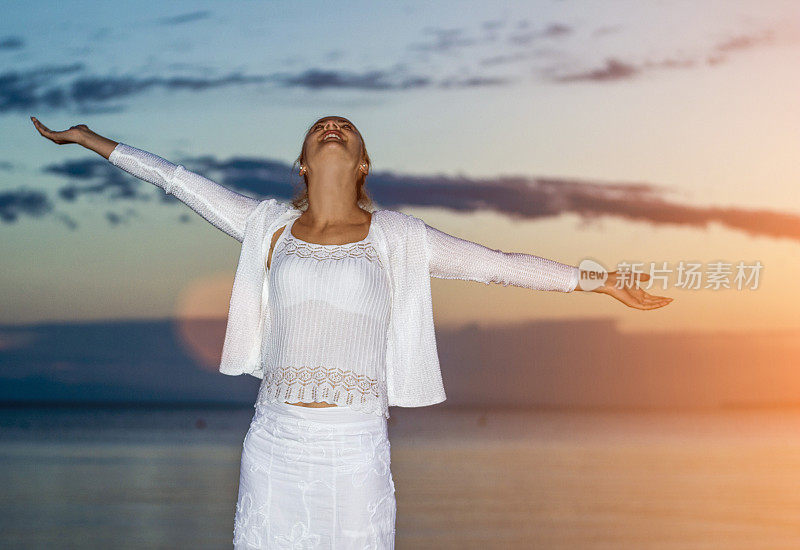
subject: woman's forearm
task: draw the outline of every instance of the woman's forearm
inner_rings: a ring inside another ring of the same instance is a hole
[[[105,158],[108,159],[111,153],[119,142],[117,142],[100,135],[88,128],[81,128],[77,134],[76,142],[86,148],[94,151]]]
[[[431,276],[444,279],[457,279],[516,286],[536,290],[570,292],[579,289],[579,268],[535,255],[502,251],[490,248],[480,244],[448,234],[426,224],[427,237],[431,255],[429,269]]]

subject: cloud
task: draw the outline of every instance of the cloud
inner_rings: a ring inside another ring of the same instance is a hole
[[[15,190],[0,190],[0,222],[5,223],[14,223],[23,215],[39,218],[51,212],[53,207],[47,195],[41,191],[25,189],[19,189]]]
[[[15,110],[27,112],[32,108],[43,106],[54,108],[67,106],[67,95],[64,89],[54,85],[53,81],[63,75],[81,71],[85,68],[81,62],[67,65],[53,66],[45,66],[24,71],[9,71],[0,73],[0,112]]]
[[[27,71],[12,71],[0,74],[0,112],[15,110],[25,112],[38,107],[61,108],[77,107],[82,111],[100,112],[119,111],[120,107],[101,105],[105,102],[125,98],[142,93],[152,88],[157,87],[172,90],[202,91],[211,88],[268,82],[272,77],[258,75],[250,76],[235,74],[218,77],[188,77],[184,76],[164,77],[104,76],[79,76],[67,83],[57,82],[63,75],[83,71],[85,67],[80,62],[69,66],[45,67]]]
[[[605,183],[557,178],[536,178],[502,177],[482,179],[436,176],[409,176],[375,172],[368,180],[369,191],[383,207],[397,209],[406,206],[429,206],[464,212],[487,210],[522,219],[531,219],[555,217],[565,214],[572,214],[590,222],[604,216],[657,225],[685,226],[701,229],[715,223],[731,229],[743,231],[751,235],[800,240],[800,216],[794,213],[740,208],[686,205],[666,200],[664,187],[648,184]]]
[[[610,58],[605,61],[605,65],[601,68],[560,75],[553,75],[550,80],[557,83],[565,83],[579,81],[590,81],[599,82],[615,80],[628,79],[640,73],[641,69],[633,65],[626,63],[614,58]]]
[[[179,90],[200,91],[213,88],[236,85],[267,82],[268,77],[262,76],[245,76],[238,74],[233,74],[217,78],[201,77],[151,77],[147,78],[127,77],[82,77],[75,80],[70,87],[70,96],[77,102],[105,101],[121,98],[140,93],[152,87],[159,87],[170,90]]]
[[[188,23],[208,18],[211,16],[211,12],[204,10],[191,12],[174,16],[161,18],[158,23],[165,25],[176,25]]]
[[[519,46],[526,46],[540,39],[553,38],[562,37],[573,33],[573,27],[562,23],[552,23],[541,30],[527,31],[511,35],[506,39],[510,43]]]
[[[770,43],[774,38],[774,32],[768,29],[757,33],[748,35],[744,34],[737,35],[727,39],[715,45],[714,50],[720,52],[726,52],[751,49],[760,45]]]
[[[119,213],[110,211],[105,212],[105,216],[111,225],[119,225],[127,222],[134,217],[138,217],[136,211],[131,208],[127,208],[123,213]]]
[[[519,81],[517,76],[490,75],[481,70],[469,76],[456,75],[428,76],[417,59],[411,66],[401,62],[388,67],[356,71],[336,69],[305,68],[297,71],[247,75],[235,73],[220,76],[192,75],[192,71],[200,73],[203,68],[184,66],[185,76],[87,74],[83,63],[42,67],[21,71],[13,70],[0,73],[0,113],[11,111],[28,112],[34,108],[73,109],[81,113],[121,112],[125,106],[108,104],[143,94],[155,88],[196,93],[215,88],[271,84],[285,88],[297,88],[315,91],[333,89],[341,89],[372,92],[438,88],[443,89],[509,85]],[[572,26],[557,21],[536,29],[521,21],[506,37],[506,41],[520,48],[510,51],[500,51],[484,57],[475,55],[477,69],[514,64],[541,57],[555,58],[554,64],[538,71],[543,80],[558,84],[581,82],[603,83],[630,80],[647,71],[690,68],[702,63],[716,65],[725,62],[730,55],[772,42],[774,35],[771,30],[734,35],[714,44],[710,51],[694,57],[672,56],[654,60],[633,61],[614,56],[605,59],[601,66],[575,70],[562,62],[563,53],[545,44],[535,49],[530,47],[531,42],[564,37],[576,33]],[[489,44],[506,25],[502,20],[495,20],[482,23],[483,35],[470,38],[462,28],[427,28],[422,32],[433,36],[431,40],[409,44],[406,51],[411,53],[457,55],[464,49]],[[164,24],[177,25],[210,17],[208,11],[196,11],[159,20]],[[0,41],[0,48],[13,49],[23,45],[21,37],[7,37]],[[602,27],[595,30],[595,35],[614,31],[619,27]],[[339,58],[343,53],[334,50],[328,53],[328,58]]]
[[[477,75],[472,77],[445,77],[438,80],[422,75],[408,74],[402,64],[383,70],[370,70],[359,72],[313,68],[294,73],[287,72],[264,75],[245,75],[236,73],[217,77],[167,76],[113,76],[79,75],[70,82],[60,82],[63,75],[84,70],[84,65],[77,63],[72,65],[59,67],[43,67],[35,70],[0,73],[0,113],[8,111],[28,112],[39,107],[74,109],[83,113],[97,113],[118,112],[124,109],[119,105],[107,105],[111,101],[125,99],[142,94],[154,88],[178,91],[200,92],[213,88],[262,84],[273,84],[286,88],[301,88],[311,90],[336,89],[350,89],[364,91],[401,90],[438,87],[443,88],[489,86],[503,85],[510,81],[506,78]]]
[[[702,63],[709,65],[718,65],[728,60],[727,54],[750,49],[772,42],[775,34],[770,30],[765,30],[757,33],[737,35],[720,42],[713,46],[710,52],[696,57],[673,58],[669,57],[658,60],[648,60],[638,63],[623,61],[613,57],[605,59],[603,66],[597,68],[573,72],[561,72],[558,66],[545,69],[540,73],[550,82],[562,84],[576,82],[603,82],[633,79],[648,70],[692,68]],[[490,57],[488,65],[492,61]]]
[[[68,160],[58,164],[52,164],[41,169],[44,173],[69,178],[72,182],[58,189],[57,194],[60,199],[69,202],[74,202],[81,196],[101,195],[109,201],[126,200],[149,201],[151,196],[142,192],[140,185],[107,161],[93,158]],[[74,182],[89,182],[84,184]]]
[[[453,54],[464,48],[476,45],[483,40],[472,38],[468,38],[464,36],[464,29],[455,29],[429,28],[423,29],[423,33],[435,35],[432,41],[411,43],[406,47],[410,50],[428,53],[443,54]]]
[[[411,77],[398,75],[391,71],[374,70],[358,73],[345,71],[318,69],[308,69],[298,74],[277,77],[281,84],[286,87],[297,87],[315,90],[330,88],[341,89],[380,90],[404,89],[429,87],[431,83],[430,79],[423,77]],[[397,76],[402,76],[398,80]]]
[[[9,36],[0,38],[0,50],[18,50],[24,48],[24,41],[22,37],[16,36]]]
[[[500,77],[494,77],[474,76],[462,78],[455,77],[445,78],[436,85],[440,88],[473,88],[491,86],[502,86],[507,85],[514,80],[510,78]]]
[[[430,206],[461,212],[486,210],[521,219],[549,218],[571,213],[586,221],[593,221],[604,216],[657,225],[673,225],[703,229],[714,223],[755,236],[800,240],[800,215],[788,212],[727,207],[687,205],[667,199],[668,188],[646,183],[601,182],[564,178],[499,176],[491,178],[475,178],[434,175],[409,175],[390,172],[373,172],[368,179],[368,191],[383,208],[398,209],[407,206]],[[208,155],[174,161],[227,187],[254,198],[274,197],[280,200],[290,200],[301,181],[293,179],[292,166],[285,162],[253,157],[236,157],[222,161]],[[45,173],[63,176],[73,181],[57,190],[57,199],[72,203],[82,196],[99,196],[111,202],[152,200],[153,195],[138,180],[104,160],[67,160],[43,169]],[[3,221],[13,221],[26,210],[20,204],[33,204],[29,201],[7,201],[6,211],[17,214],[2,217]],[[178,204],[179,200],[160,191],[157,196],[167,203]],[[39,199],[45,203],[45,194]]]
[[[771,43],[775,37],[774,32],[769,28],[758,33],[750,34],[742,34],[736,35],[719,42],[713,47],[712,52],[707,55],[706,62],[709,65],[716,65],[724,62],[728,59],[727,54],[734,52],[743,51],[755,48],[762,45]]]

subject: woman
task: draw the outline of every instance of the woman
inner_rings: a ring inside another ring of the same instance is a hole
[[[233,540],[235,548],[393,548],[396,506],[387,433],[388,406],[426,406],[445,400],[434,335],[429,276],[565,292],[580,290],[578,268],[534,255],[502,252],[440,232],[415,217],[395,211],[373,209],[364,188],[371,163],[360,131],[346,118],[330,115],[315,122],[307,132],[298,161],[305,184],[304,193],[289,203],[248,198],[151,153],[99,136],[83,124],[55,133],[31,117],[40,134],[58,144],[77,143],[98,153],[118,167],[174,195],[214,225],[243,243],[234,282],[220,368],[225,375],[250,374],[262,379],[254,415],[243,446]],[[651,295],[638,288],[637,283],[650,277],[643,273],[626,285],[617,285],[617,272],[610,272],[604,284],[591,291],[612,296],[634,309],[658,309],[672,299]]]

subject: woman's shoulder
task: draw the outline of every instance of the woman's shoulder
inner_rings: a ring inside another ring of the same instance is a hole
[[[397,210],[383,209],[378,209],[373,212],[373,217],[377,219],[381,219],[384,223],[399,225],[399,224],[406,225],[414,223],[415,220],[420,220],[417,217]]]
[[[297,210],[291,203],[291,201],[278,199],[271,197],[260,201],[258,207],[262,212],[270,214],[273,216],[278,216],[290,210]]]

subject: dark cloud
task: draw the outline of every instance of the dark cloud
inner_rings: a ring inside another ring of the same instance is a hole
[[[696,66],[702,58],[707,65],[717,65],[727,61],[727,54],[734,52],[746,50],[771,42],[774,37],[772,30],[766,30],[759,33],[738,35],[716,44],[709,53],[701,55],[698,59],[686,58],[666,58],[659,60],[649,60],[639,63],[626,62],[615,58],[607,58],[603,67],[575,72],[561,72],[558,67],[553,67],[543,70],[542,74],[547,80],[557,83],[586,82],[602,82],[624,80],[635,78],[641,73],[648,70],[690,68]],[[483,64],[498,64],[503,62],[503,58],[497,59],[490,58]]]
[[[721,42],[715,45],[714,50],[720,52],[726,52],[751,49],[757,46],[771,42],[774,37],[774,33],[768,29],[754,34],[744,34],[732,37]]]
[[[24,41],[22,37],[16,36],[8,36],[6,37],[0,38],[0,50],[16,50],[24,48]]]
[[[405,76],[392,71],[373,70],[362,73],[356,73],[344,71],[317,69],[309,69],[297,74],[276,77],[284,87],[298,87],[316,90],[330,88],[340,89],[377,90],[395,90],[428,87],[431,85],[431,80],[426,77]]]
[[[121,98],[140,93],[148,89],[156,86],[170,90],[181,90],[200,91],[211,88],[243,84],[260,83],[267,81],[268,77],[260,76],[246,76],[236,74],[216,78],[194,77],[153,77],[147,78],[125,77],[82,77],[75,80],[70,87],[70,95],[76,102],[99,101],[106,101]]]
[[[0,73],[0,112],[15,110],[27,112],[32,108],[43,106],[52,108],[63,107],[67,104],[67,93],[53,82],[63,75],[81,71],[85,68],[81,62],[68,65],[56,66],[46,66],[25,71],[9,71]]]
[[[369,190],[378,202],[388,208],[398,209],[403,206],[430,206],[465,212],[492,210],[502,214],[523,219],[558,217],[563,214],[576,214],[584,220],[594,220],[606,216],[657,225],[669,225],[705,228],[714,223],[753,235],[800,240],[800,215],[792,213],[725,207],[701,207],[670,202],[663,197],[664,189],[654,185],[644,184],[613,184],[549,178],[513,178],[475,179],[438,176],[407,176],[377,173],[369,177]]]
[[[706,63],[712,66],[727,62],[729,53],[747,50],[772,42],[775,33],[768,29],[759,33],[749,34],[743,34],[731,37],[716,44],[711,52],[706,56]]]
[[[104,215],[111,225],[119,225],[127,222],[130,218],[135,217],[139,217],[135,210],[128,208],[123,213],[119,213],[111,211],[107,211]]]
[[[83,112],[118,112],[122,107],[102,105],[103,102],[125,98],[142,93],[151,88],[158,87],[169,90],[187,90],[196,92],[212,88],[268,82],[272,77],[235,74],[218,77],[146,77],[124,76],[79,76],[69,83],[58,83],[61,76],[81,71],[85,68],[81,63],[71,65],[59,67],[47,67],[26,71],[12,71],[0,74],[0,112],[13,110],[27,112],[36,107],[63,108],[73,107]]]
[[[447,78],[436,84],[440,88],[471,88],[491,86],[502,86],[507,85],[512,82],[512,78],[498,77],[489,77],[476,76],[461,78],[455,77],[451,78]]]
[[[667,188],[651,184],[605,183],[565,178],[535,178],[517,177],[475,178],[433,175],[425,176],[398,174],[390,172],[373,172],[368,179],[368,191],[383,208],[400,209],[405,206],[430,206],[461,212],[489,210],[520,219],[552,218],[567,214],[577,214],[582,220],[593,221],[605,216],[656,225],[674,225],[703,229],[714,223],[753,235],[800,240],[800,215],[788,212],[680,204],[666,198]],[[287,163],[262,158],[236,157],[224,161],[208,156],[172,160],[223,185],[253,198],[272,197],[288,201],[299,187],[300,179],[293,180],[292,166]],[[71,203],[81,196],[98,196],[111,201],[149,201],[152,196],[145,184],[104,160],[68,160],[42,169],[46,173],[63,176],[74,181],[57,190],[58,199]],[[18,213],[33,209],[36,201],[6,198],[4,221],[14,221]],[[179,200],[158,190],[163,201],[178,205]],[[39,201],[48,204],[45,194],[38,194]]]
[[[425,75],[409,75],[401,63],[386,70],[373,70],[361,72],[315,69],[308,69],[298,73],[283,73],[268,75],[252,75],[232,74],[218,77],[162,76],[109,76],[81,75],[66,83],[57,82],[63,74],[84,70],[82,63],[62,67],[48,67],[29,71],[0,73],[0,112],[15,110],[27,113],[38,107],[61,108],[70,108],[83,113],[96,113],[119,112],[124,108],[119,105],[108,105],[107,102],[124,99],[141,94],[153,88],[199,92],[212,88],[270,83],[289,88],[303,88],[311,90],[332,89],[350,89],[366,91],[399,90],[433,87],[438,83]],[[477,76],[473,78],[444,80],[440,85],[444,87],[495,85],[502,83],[501,79]]]
[[[211,12],[204,10],[191,12],[174,16],[166,17],[159,19],[159,23],[165,25],[176,25],[188,23],[208,18],[211,16]]]
[[[387,68],[358,71],[310,68],[292,72],[256,75],[231,74],[220,76],[160,76],[75,74],[85,70],[82,63],[59,66],[47,66],[24,71],[9,71],[0,73],[0,113],[12,110],[26,112],[39,107],[69,108],[81,113],[104,113],[121,111],[125,106],[108,103],[145,93],[154,88],[178,91],[200,92],[212,88],[266,84],[311,90],[344,89],[363,91],[394,91],[429,88],[472,88],[482,86],[502,86],[516,83],[516,78],[478,73],[469,77],[433,77],[416,73],[415,67],[399,63]],[[540,71],[540,76],[546,81],[561,84],[580,82],[604,82],[629,80],[648,70],[689,68],[697,64],[699,59],[673,57],[635,62],[612,57],[606,59],[601,67],[575,70],[559,62]],[[548,48],[532,49],[528,47],[534,40],[560,37],[574,33],[572,26],[556,22],[535,30],[527,30],[529,26],[519,24],[506,40],[523,48],[517,51],[501,52],[478,61],[478,66],[501,66],[544,56],[557,59],[559,52]],[[433,36],[431,41],[410,44],[407,49],[412,52],[454,54],[465,48],[485,43],[488,39],[466,37],[464,29],[426,28],[424,32]],[[725,62],[731,53],[746,50],[771,41],[774,34],[768,30],[763,32],[737,35],[717,43],[703,59],[706,64],[713,65]],[[208,12],[193,12],[162,20],[171,25],[207,17]],[[505,26],[502,21],[487,21],[482,24],[483,30],[492,32]],[[343,53],[335,50],[328,53],[329,58],[339,58]],[[186,71],[204,72],[204,68],[185,66]],[[3,40],[13,46],[19,38],[9,37]],[[618,27],[604,27],[595,31],[614,29]]]
[[[5,223],[14,223],[23,215],[39,218],[51,212],[54,207],[45,193],[36,190],[22,189],[16,190],[0,190],[0,222]]]
[[[82,196],[92,196],[99,195],[108,200],[140,200],[147,201],[151,199],[149,195],[142,192],[140,185],[106,160],[92,158],[88,159],[68,160],[61,163],[48,165],[41,170],[45,173],[66,178],[73,181],[58,189],[57,194],[60,199],[72,203]]]
[[[206,155],[180,162],[194,171],[204,174],[208,173],[211,179],[248,196],[265,198],[270,196],[288,200],[291,196],[291,186],[292,166],[286,163],[267,159],[246,157],[235,157],[225,161],[218,160],[211,156]]]
[[[554,23],[549,25],[543,30],[542,35],[545,37],[558,37],[566,35],[572,33],[573,31],[572,27],[564,24],[558,23]]]
[[[614,58],[610,58],[605,61],[605,65],[601,68],[558,75],[552,75],[549,80],[559,83],[564,83],[580,81],[589,81],[600,82],[629,79],[636,75],[640,72],[640,68]]]
[[[7,171],[12,171],[13,169],[13,165],[11,162],[5,161],[0,161],[0,170]]]

